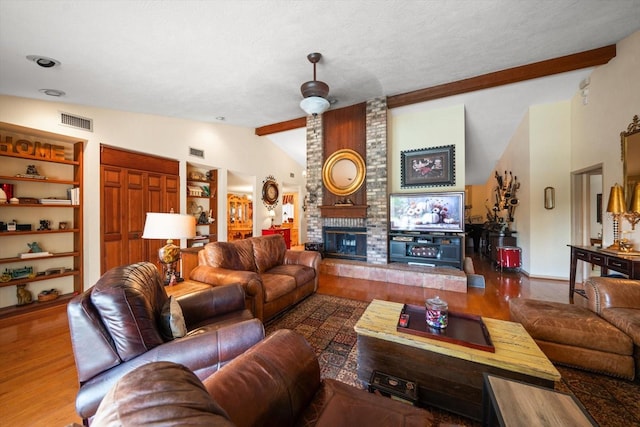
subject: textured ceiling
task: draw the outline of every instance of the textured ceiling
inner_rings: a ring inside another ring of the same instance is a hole
[[[480,0],[364,1],[164,1],[138,0],[118,1],[0,0],[0,94],[52,100],[37,90],[47,88],[65,91],[62,102],[212,122],[224,116],[224,123],[252,128],[301,117],[299,88],[302,82],[312,79],[313,68],[305,56],[314,50],[324,55],[317,68],[317,78],[329,84],[336,109],[382,95],[394,95],[517,66],[613,44],[640,28],[640,0],[569,0],[487,1]],[[483,181],[529,105],[572,97],[581,79],[589,73],[585,71],[484,91],[442,102],[465,103],[467,118],[467,182]],[[291,138],[298,149],[288,148],[304,164],[304,133],[294,131],[269,138],[280,144]],[[24,58],[31,54],[52,57],[62,62],[62,66],[43,70]]]

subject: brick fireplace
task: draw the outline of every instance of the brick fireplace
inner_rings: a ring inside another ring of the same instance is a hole
[[[356,228],[364,230],[366,234],[366,262],[372,264],[387,264],[388,231],[387,218],[388,203],[387,190],[387,115],[386,98],[377,98],[366,102],[366,131],[365,138],[366,154],[365,158],[366,170],[366,203],[368,207],[366,218],[352,218],[322,217],[319,205],[323,199],[322,168],[324,160],[323,151],[323,135],[322,116],[308,116],[307,123],[307,194],[314,203],[308,203],[305,214],[307,222],[307,241],[325,243],[323,229],[327,227],[336,228]]]

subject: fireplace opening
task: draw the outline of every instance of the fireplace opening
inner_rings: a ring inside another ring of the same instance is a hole
[[[325,257],[366,261],[367,243],[367,237],[366,228],[350,227],[323,227],[324,247],[324,253]]]

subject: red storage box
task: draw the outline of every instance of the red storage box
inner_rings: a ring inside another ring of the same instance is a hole
[[[517,247],[509,246],[502,246],[497,248],[497,263],[500,268],[521,268],[521,248]]]

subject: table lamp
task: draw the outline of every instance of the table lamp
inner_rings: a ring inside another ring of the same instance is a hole
[[[623,190],[621,186],[617,183],[611,188],[608,203],[606,211],[612,214],[613,222],[613,234],[614,240],[613,244],[608,247],[608,249],[618,250],[620,249],[619,230],[619,219],[626,211]]]
[[[159,261],[163,266],[163,272],[165,276],[165,285],[170,284],[185,280],[178,277],[175,268],[177,263],[180,259],[180,247],[175,245],[172,239],[193,238],[196,234],[196,222],[194,216],[174,213],[158,213],[148,212],[142,237],[144,239],[167,239],[166,245],[160,248],[158,252]]]
[[[271,227],[269,228],[273,229],[274,227],[274,220],[276,215],[275,210],[269,210],[268,213],[269,218],[270,216],[271,222]]]

